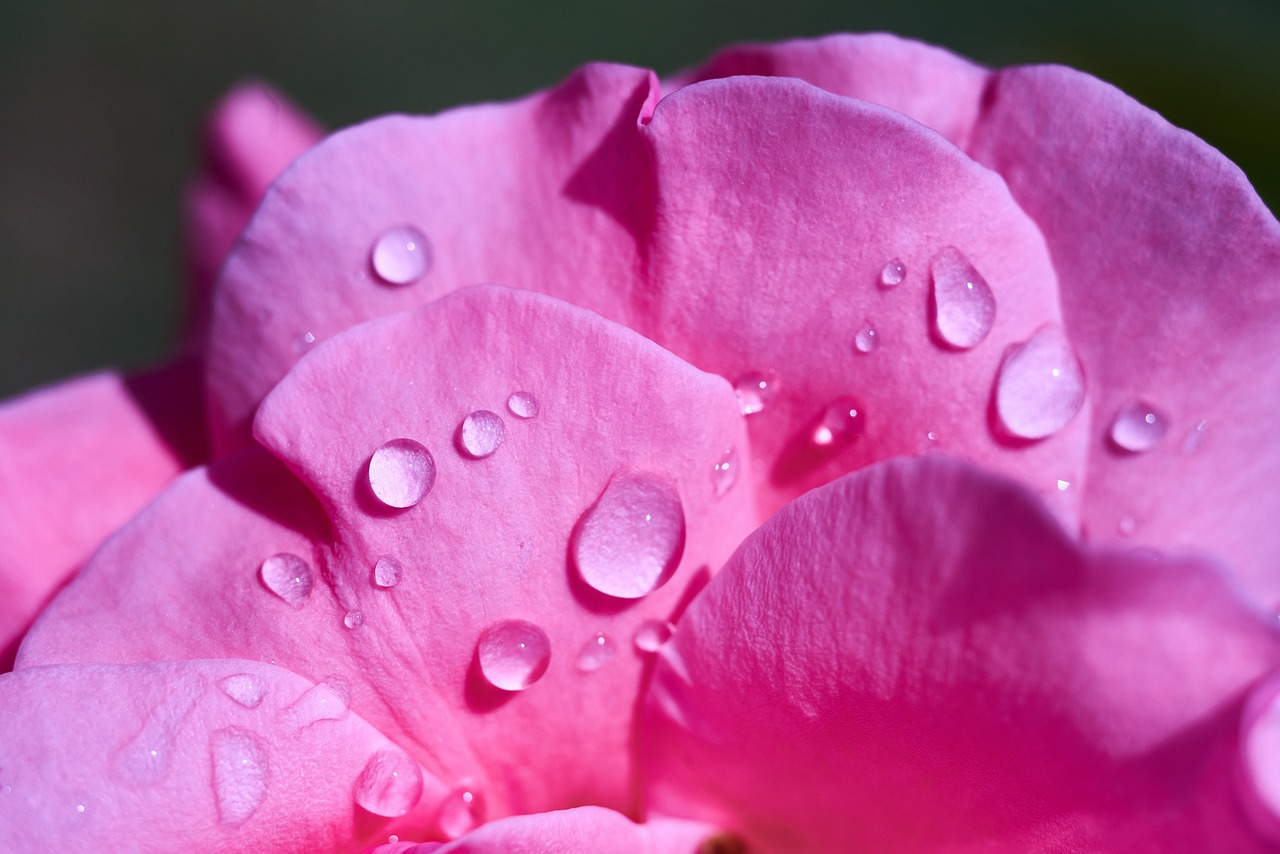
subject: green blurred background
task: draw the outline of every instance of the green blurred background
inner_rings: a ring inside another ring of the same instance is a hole
[[[433,112],[459,103],[511,98],[554,83],[581,62],[604,59],[652,67],[664,73],[693,64],[727,43],[849,31],[885,30],[935,43],[989,65],[1058,61],[1105,78],[1214,145],[1243,168],[1274,212],[1280,204],[1280,0],[1130,2],[1126,0],[1028,3],[1011,0],[822,2],[704,2],[576,0],[554,3],[479,0],[466,4],[380,0],[356,4],[231,0],[215,3],[0,0],[0,396],[104,365],[136,366],[162,358],[172,344],[182,308],[177,216],[181,186],[193,163],[195,131],[205,108],[234,82],[251,75],[273,82],[330,128],[386,112]]]

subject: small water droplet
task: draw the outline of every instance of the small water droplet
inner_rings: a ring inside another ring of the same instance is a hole
[[[723,497],[735,484],[738,476],[739,464],[737,453],[735,449],[731,448],[723,452],[718,461],[714,464],[711,477],[714,495],[718,498]]]
[[[266,683],[255,675],[248,673],[240,673],[231,675],[219,680],[218,685],[225,695],[241,706],[252,709],[257,708],[263,700],[267,691]]]
[[[373,493],[383,503],[392,508],[406,508],[415,505],[432,489],[436,476],[436,468],[433,457],[425,447],[412,439],[398,438],[385,443],[372,456],[369,466],[369,480]]]
[[[997,374],[995,392],[996,411],[1002,428],[1012,436],[1033,440],[1046,438],[1060,431],[1079,411],[1085,401],[1085,385],[1083,369],[1063,330],[1054,324],[1040,328],[1027,340],[1011,347],[1005,356]]]
[[[733,384],[739,403],[742,415],[747,416],[758,414],[764,410],[772,399],[776,391],[777,384],[775,380],[762,374],[753,372],[743,375]]]
[[[314,343],[316,340],[316,336],[310,332],[306,332],[303,337],[303,342],[308,345]]]
[[[1065,491],[1069,489],[1071,485],[1069,481],[1058,479],[1056,483],[1058,491]]]
[[[1189,454],[1197,451],[1203,443],[1208,425],[1207,421],[1201,420],[1188,432],[1182,444],[1181,450],[1185,453]]]
[[[931,260],[936,331],[942,340],[954,347],[962,349],[972,348],[985,339],[994,324],[996,309],[995,298],[987,282],[960,251],[951,245],[939,251]]]
[[[212,753],[215,797],[220,819],[223,824],[238,826],[252,816],[263,803],[270,779],[267,747],[257,735],[241,727],[228,727],[214,732],[209,740]]]
[[[376,585],[383,588],[390,588],[395,586],[403,580],[403,568],[399,561],[390,556],[383,556],[376,561],[374,568],[374,580]]]
[[[536,417],[540,412],[540,403],[534,395],[526,391],[514,391],[507,400],[507,408],[514,415],[523,419],[530,419]]]
[[[409,754],[400,749],[380,750],[369,759],[357,781],[353,796],[356,803],[365,810],[375,815],[390,818],[403,816],[416,805],[422,796],[424,781],[420,766]]]
[[[485,815],[484,800],[478,788],[469,784],[465,784],[452,790],[443,800],[436,821],[438,828],[447,839],[455,839],[472,830],[484,822]]]
[[[481,635],[477,649],[480,668],[487,681],[495,687],[507,691],[523,690],[538,681],[546,671],[550,661],[550,642],[545,632],[534,623],[510,618],[491,625]]]
[[[867,323],[855,334],[854,345],[857,351],[864,354],[868,354],[875,350],[879,342],[876,331]]]
[[[845,447],[861,436],[865,429],[865,415],[862,411],[858,402],[852,397],[841,397],[831,403],[815,421],[809,433],[810,444],[820,448],[835,450]]]
[[[351,609],[345,614],[343,622],[346,628],[354,630],[364,625],[365,621],[365,617],[362,611],[358,609]]]
[[[635,647],[640,651],[650,653],[655,652],[671,639],[675,628],[670,622],[656,619],[649,619],[640,624],[635,633],[633,639]]]
[[[644,473],[626,473],[614,476],[595,504],[585,512],[578,526],[573,545],[573,555],[580,577],[594,589],[609,596],[627,599],[642,598],[667,582],[677,568],[685,543],[685,518],[679,496],[671,484],[658,476]]]
[[[313,585],[311,568],[305,559],[290,553],[279,553],[266,559],[260,567],[260,577],[265,586],[280,598],[295,608],[303,607],[312,590]]]
[[[286,709],[286,714],[291,724],[297,728],[306,727],[322,721],[343,720],[349,712],[350,690],[345,681],[338,677],[331,677],[311,687]]]
[[[390,284],[406,285],[416,281],[425,275],[430,266],[432,257],[430,244],[424,234],[415,227],[406,225],[391,229],[380,236],[373,246],[371,257],[373,269],[381,279]]]
[[[884,288],[892,288],[897,286],[904,280],[906,273],[906,269],[904,264],[900,258],[895,258],[887,263],[880,272],[878,279],[879,285]]]
[[[1119,533],[1123,536],[1131,536],[1136,530],[1138,526],[1138,521],[1136,517],[1131,515],[1126,515],[1119,520],[1117,527]]]
[[[76,813],[84,813],[86,810],[86,804],[76,804]]]
[[[499,415],[487,410],[477,410],[466,416],[462,423],[460,433],[461,445],[467,454],[477,459],[486,457],[494,453],[503,443],[505,436],[505,424]]]
[[[1110,430],[1110,438],[1115,445],[1124,450],[1134,453],[1147,452],[1161,442],[1170,428],[1165,416],[1145,401],[1135,400],[1121,407],[1112,423]]]
[[[612,659],[616,652],[616,646],[604,633],[597,633],[586,642],[580,652],[576,664],[577,669],[584,673],[591,673],[597,671]]]

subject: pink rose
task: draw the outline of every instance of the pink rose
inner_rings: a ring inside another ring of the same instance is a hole
[[[11,402],[0,412],[6,528],[0,629],[12,643],[66,574],[81,569],[39,614],[0,685],[0,849],[398,851],[1263,851],[1280,845],[1280,572],[1280,442],[1273,427],[1280,395],[1280,228],[1236,169],[1210,148],[1097,80],[1056,66],[988,71],[934,48],[877,34],[733,49],[667,85],[643,69],[596,64],[521,102],[375,120],[328,137],[262,87],[233,92],[213,116],[207,168],[190,195],[196,309],[186,356],[152,378],[92,377]]]

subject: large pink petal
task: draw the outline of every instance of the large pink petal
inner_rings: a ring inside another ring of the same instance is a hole
[[[640,753],[652,811],[699,818],[739,831],[760,850],[1013,851],[1056,849],[1126,851],[1260,850],[1235,797],[1235,735],[1243,690],[1280,661],[1280,633],[1269,616],[1250,608],[1214,566],[1150,553],[1081,550],[1025,491],[943,457],[889,462],[837,481],[790,504],[755,534],[689,609],[656,667],[641,722]]]
[[[652,343],[585,310],[526,292],[490,287],[461,291],[422,309],[365,324],[316,348],[266,400],[256,430],[318,496],[320,503],[258,448],[189,475],[107,545],[43,616],[22,648],[18,666],[81,660],[121,661],[220,656],[270,660],[315,680],[337,673],[351,682],[353,709],[407,747],[438,777],[479,793],[492,816],[593,802],[633,810],[630,744],[632,710],[650,657],[632,647],[632,634],[649,619],[671,619],[757,523],[745,434],[729,384],[683,363]],[[608,598],[585,585],[569,555],[573,529],[610,483],[643,472],[677,491],[687,525],[682,555],[672,580],[642,600]],[[516,695],[485,683],[476,662],[478,637],[503,618],[532,621],[551,639],[551,665],[541,680]],[[419,505],[395,512],[369,494],[369,458],[383,443],[402,436],[421,442],[434,455],[437,482]],[[266,591],[256,574],[264,559],[282,551],[311,561],[315,590],[298,609]],[[461,419],[479,408],[503,415],[506,440],[490,458],[470,459],[455,447]],[[371,579],[375,562],[388,554],[403,564],[404,581],[382,590]],[[516,419],[504,406],[518,388],[532,392],[541,403],[535,419]],[[731,446],[739,448],[741,478],[725,491],[712,475]],[[584,648],[598,657],[598,632],[616,652],[592,673],[577,665]],[[119,633],[120,620],[146,624],[147,631]],[[345,629],[343,620],[359,611],[364,625]]]

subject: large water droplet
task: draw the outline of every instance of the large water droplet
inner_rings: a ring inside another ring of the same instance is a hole
[[[456,788],[446,796],[442,802],[437,818],[437,825],[442,834],[448,839],[455,839],[470,831],[484,822],[485,815],[484,800],[481,792],[475,786],[467,784]]]
[[[595,504],[585,512],[578,526],[573,546],[574,560],[581,578],[595,590],[610,596],[628,599],[643,597],[667,582],[677,568],[685,543],[685,520],[679,496],[671,483],[654,475],[639,473],[615,475]]]
[[[481,635],[477,649],[480,668],[487,681],[497,688],[508,691],[523,690],[539,680],[547,669],[550,659],[550,642],[544,631],[535,624],[522,620],[510,619],[491,624]]]
[[[1145,401],[1137,400],[1124,405],[1118,412],[1110,428],[1110,438],[1119,448],[1135,453],[1149,451],[1163,440],[1169,428],[1169,423],[1164,415]]]
[[[376,585],[383,588],[394,587],[403,580],[403,568],[399,561],[389,555],[379,558],[374,567],[374,580]]]
[[[474,458],[482,458],[493,454],[503,443],[505,436],[505,424],[499,415],[487,410],[478,410],[467,415],[461,424],[460,437],[461,445],[467,454]]]
[[[270,776],[267,747],[256,734],[239,727],[228,727],[214,732],[210,739],[213,767],[215,797],[220,819],[223,824],[238,826],[252,816],[262,804],[269,784]]]
[[[858,438],[865,430],[865,415],[856,399],[846,396],[833,401],[814,422],[809,435],[809,440],[814,447],[837,450],[848,445]]]
[[[239,673],[231,675],[219,680],[218,684],[223,693],[235,702],[243,707],[252,709],[259,707],[267,692],[267,687],[264,681],[255,675],[248,673]]]
[[[633,642],[637,649],[643,652],[655,652],[671,639],[675,629],[674,625],[665,620],[649,619],[640,624],[633,637]]]
[[[905,279],[906,271],[905,266],[900,258],[895,258],[887,263],[882,269],[879,274],[878,281],[881,287],[888,288],[896,287]]]
[[[343,622],[347,629],[353,630],[362,627],[365,622],[365,617],[362,611],[358,609],[351,609],[346,612]]]
[[[739,465],[738,456],[735,449],[731,448],[723,452],[719,460],[714,464],[711,477],[714,495],[718,498],[723,497],[734,485],[738,477]]]
[[[577,669],[581,672],[590,673],[597,671],[616,655],[616,646],[604,633],[597,633],[588,640],[581,649],[576,664]]]
[[[855,348],[859,353],[868,354],[875,350],[879,342],[876,331],[867,323],[855,333],[854,344]]]
[[[436,475],[436,468],[433,457],[425,447],[412,439],[398,438],[387,442],[374,453],[369,463],[369,480],[373,493],[382,503],[394,508],[406,508],[417,504],[433,487]]]
[[[540,404],[534,395],[526,391],[514,391],[507,400],[507,408],[514,415],[523,419],[530,419],[536,417],[540,410]]]
[[[1003,360],[996,379],[995,405],[1001,425],[1010,435],[1026,439],[1043,439],[1060,431],[1079,411],[1085,400],[1085,385],[1082,367],[1063,330],[1057,326],[1043,326],[1029,339],[1011,348]]]
[[[996,313],[995,297],[986,281],[959,250],[951,245],[937,252],[931,263],[936,331],[942,340],[954,347],[964,349],[972,348],[985,339],[993,325]]]
[[[345,681],[337,677],[331,677],[311,687],[286,709],[286,715],[290,723],[296,728],[306,727],[322,721],[341,720],[348,715],[351,691]]]
[[[734,386],[742,415],[749,416],[762,412],[767,406],[776,392],[776,380],[759,373],[752,372],[739,377]]]
[[[283,600],[295,608],[303,607],[312,590],[313,584],[310,566],[302,557],[289,553],[279,553],[266,559],[260,567],[260,577],[265,586]]]
[[[420,767],[414,759],[401,749],[380,750],[369,759],[357,781],[354,793],[354,801],[366,811],[379,816],[391,818],[403,816],[419,802],[425,784]]]
[[[375,242],[371,255],[372,266],[379,277],[389,284],[406,285],[418,280],[427,272],[432,260],[430,244],[424,234],[413,226],[401,226],[387,231]]]

